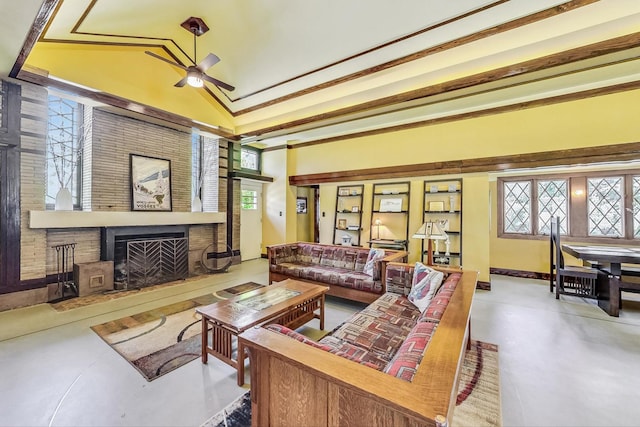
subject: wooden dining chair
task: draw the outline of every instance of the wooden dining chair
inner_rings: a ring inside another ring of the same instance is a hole
[[[555,284],[556,300],[561,294],[591,298],[596,298],[596,281],[598,274],[598,270],[594,268],[582,266],[565,266],[560,240],[560,217],[553,217],[551,220],[550,243],[550,292],[552,292]]]

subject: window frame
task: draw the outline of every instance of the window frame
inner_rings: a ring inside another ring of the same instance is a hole
[[[538,215],[538,181],[563,180],[568,180],[568,200],[567,223],[568,233],[562,235],[574,242],[596,244],[639,244],[640,237],[634,239],[633,194],[633,177],[640,177],[640,169],[628,170],[611,170],[575,173],[541,174],[497,177],[497,238],[531,240],[544,240],[549,238],[549,234],[542,234],[537,231]],[[597,236],[588,236],[587,178],[623,177],[623,237]],[[504,233],[504,182],[530,181],[532,186],[532,203],[531,222],[532,232],[528,234],[512,233]],[[582,190],[582,195],[576,194],[577,190]]]
[[[49,168],[49,123],[50,117],[49,104],[52,97],[68,101],[73,102],[77,105],[77,109],[74,113],[77,121],[74,131],[74,137],[79,145],[73,149],[78,153],[77,158],[77,163],[74,167],[74,171],[75,179],[71,178],[71,183],[76,182],[76,186],[70,189],[73,201],[73,211],[83,211],[83,190],[84,182],[83,177],[84,159],[83,146],[85,143],[84,139],[85,125],[85,105],[71,97],[66,97],[56,93],[48,93],[47,98],[47,134],[45,140],[45,162],[46,166],[45,199],[45,210],[55,210],[56,198],[56,194],[51,195],[54,199],[53,203],[48,202],[47,198],[50,194],[48,185],[49,175],[48,166]]]
[[[261,158],[262,150],[258,148],[249,146],[241,146],[239,151],[240,157],[238,160],[238,164],[241,171],[261,174]],[[251,152],[255,153],[257,161],[257,169],[245,168],[242,167],[242,152],[244,151]]]

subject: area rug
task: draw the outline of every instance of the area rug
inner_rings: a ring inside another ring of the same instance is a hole
[[[100,337],[131,364],[149,381],[153,380],[201,356],[201,317],[194,311],[197,307],[211,304],[233,296],[264,286],[253,282],[249,282],[219,291],[140,313],[90,327]]]
[[[466,352],[460,377],[459,391],[451,427],[460,427],[502,426],[500,393],[499,388],[498,349],[496,345],[473,340],[471,349]],[[221,411],[203,423],[200,427],[249,427],[251,423],[251,407],[250,392],[248,391]]]

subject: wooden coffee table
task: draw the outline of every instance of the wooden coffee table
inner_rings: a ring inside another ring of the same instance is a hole
[[[232,347],[239,334],[252,327],[272,323],[278,323],[293,329],[297,328],[315,318],[320,320],[320,329],[324,330],[324,309],[325,295],[329,287],[288,279],[283,281],[233,297],[229,299],[205,306],[196,308],[196,312],[202,315],[202,363],[207,363],[208,353],[237,369],[237,381],[239,386],[244,385],[244,365],[245,355],[243,349],[238,348],[236,359],[233,358]],[[211,330],[211,343],[209,343],[209,330]]]

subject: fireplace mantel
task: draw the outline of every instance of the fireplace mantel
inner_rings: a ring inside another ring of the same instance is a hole
[[[226,223],[226,212],[96,212],[74,211],[30,211],[29,228],[38,229],[80,228],[101,227],[142,226],[165,225],[194,224]]]

